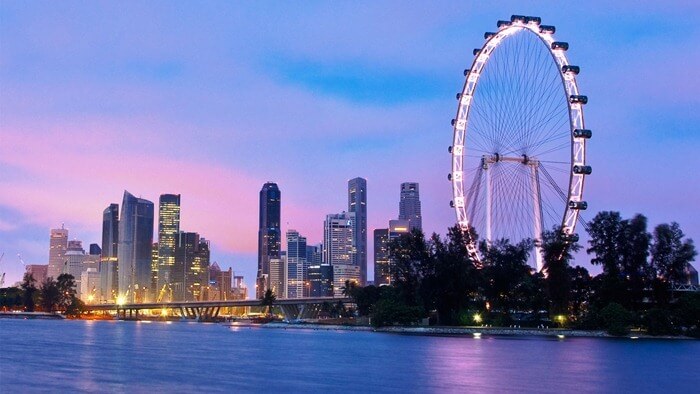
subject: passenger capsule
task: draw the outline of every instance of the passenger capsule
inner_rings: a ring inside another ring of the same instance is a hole
[[[587,165],[583,165],[579,166],[580,165],[575,165],[573,168],[573,172],[576,174],[590,175],[592,172],[592,167]]]
[[[518,22],[522,23],[526,23],[527,19],[527,17],[522,15],[512,15],[511,18],[511,22],[513,23]]]
[[[555,26],[551,25],[540,25],[540,33],[545,34],[554,34],[556,30]]]
[[[526,22],[529,23],[533,23],[539,25],[541,24],[541,19],[540,17],[532,16],[527,16],[526,18]]]
[[[509,21],[500,20],[497,22],[497,26],[499,29],[511,26],[511,22]]]
[[[457,93],[456,95],[456,99],[459,100],[461,98],[462,94],[463,93]]]
[[[451,122],[451,124],[453,127],[456,123],[456,119],[452,119]]]
[[[587,104],[588,100],[587,96],[583,95],[571,95],[570,98],[570,103],[575,104]]]
[[[573,243],[580,241],[578,240],[580,239],[578,234],[563,234],[562,237],[566,242]]]
[[[581,138],[590,139],[592,136],[592,131],[588,129],[575,129],[573,132],[573,136],[576,138]]]
[[[489,39],[496,35],[496,33],[491,32],[488,32],[484,33],[484,39],[488,40]]]
[[[569,65],[566,65],[562,66],[562,73],[578,75],[580,71],[580,67],[579,66]]]
[[[471,69],[464,69],[463,73],[465,77],[466,76],[469,74],[470,70]]]
[[[453,152],[453,148],[454,147],[450,146],[448,148],[448,153],[452,154],[451,153]]]
[[[452,181],[452,174],[450,173],[448,173],[447,177],[448,181]]]
[[[568,42],[566,42],[554,41],[556,42],[552,42],[551,47],[552,50],[561,50],[565,51],[569,49],[569,45]]]
[[[583,201],[570,201],[569,204],[569,208],[571,209],[582,210],[586,210],[587,208],[587,202]]]
[[[473,51],[473,55],[476,56],[480,53],[481,49],[482,48],[475,48]]]
[[[454,203],[455,202],[451,200],[450,203],[450,207],[453,208],[455,207]]]

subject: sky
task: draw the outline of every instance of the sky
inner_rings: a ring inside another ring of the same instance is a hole
[[[282,192],[282,231],[297,229],[312,243],[321,242],[324,216],[347,209],[347,180],[360,175],[368,180],[368,230],[370,247],[372,230],[397,217],[400,182],[420,182],[424,231],[443,233],[455,220],[447,174],[450,170],[451,119],[456,109],[455,95],[464,83],[462,72],[473,60],[472,49],[483,45],[483,32],[496,30],[496,21],[514,14],[535,15],[557,27],[557,39],[570,42],[569,59],[583,69],[577,80],[582,93],[590,97],[585,113],[587,127],[593,130],[587,158],[594,171],[586,182],[587,218],[602,210],[617,210],[627,217],[639,212],[649,217],[650,226],[676,220],[688,236],[700,241],[700,110],[700,80],[695,71],[700,61],[700,3],[619,1],[555,2],[536,1],[460,2],[224,2],[155,1],[85,2],[1,1],[0,6],[0,253],[5,253],[0,272],[7,272],[6,285],[20,280],[23,270],[17,254],[28,264],[47,264],[50,229],[66,224],[70,238],[100,244],[102,212],[110,203],[120,203],[124,190],[155,202],[162,193],[181,193],[181,230],[195,231],[211,241],[212,260],[243,275],[251,288],[256,270],[258,194],[263,182],[276,181]],[[576,263],[590,268],[586,254],[577,256]],[[368,273],[373,272],[370,248]]]

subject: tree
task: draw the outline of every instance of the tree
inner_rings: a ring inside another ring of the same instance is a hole
[[[59,308],[65,311],[73,304],[77,294],[76,289],[76,284],[75,279],[73,275],[64,273],[58,276],[56,280],[56,285],[60,294],[59,304]]]
[[[57,308],[61,301],[61,293],[57,285],[57,282],[51,277],[47,277],[43,282],[40,289],[40,297],[42,310],[46,312],[54,312]]]
[[[591,260],[592,264],[603,266],[603,275],[597,280],[598,288],[596,294],[599,308],[611,302],[623,303],[626,301],[624,284],[622,280],[622,251],[624,243],[624,225],[619,212],[602,211],[598,213],[590,223],[588,229],[590,237],[587,253],[596,255]]]
[[[644,289],[650,284],[653,279],[654,275],[648,260],[650,242],[651,236],[647,231],[647,219],[644,215],[638,214],[631,219],[622,221],[622,241],[620,246],[621,256],[621,273],[626,283],[627,296],[625,303],[630,306],[633,310],[640,310],[644,295]]]
[[[531,274],[531,269],[527,263],[532,244],[531,240],[525,240],[513,245],[506,238],[490,243],[482,242],[480,246],[483,258],[484,294],[494,309],[499,310],[507,317],[512,309],[516,306],[518,300],[519,288],[525,285]]]
[[[544,265],[542,270],[546,275],[546,281],[550,304],[549,310],[551,315],[568,315],[568,311],[570,290],[569,263],[573,257],[571,253],[580,250],[580,245],[577,243],[572,243],[564,237],[561,227],[555,226],[552,230],[543,232],[539,244]]]
[[[592,280],[588,271],[583,267],[577,266],[569,269],[570,287],[570,296],[571,314],[577,319],[581,317],[585,311],[585,308],[589,302],[592,289]]]
[[[271,309],[273,306],[276,300],[276,296],[271,289],[267,289],[261,301],[261,305],[263,306],[267,306],[267,314],[271,316]]]
[[[33,312],[35,309],[35,300],[37,289],[35,285],[36,281],[31,273],[25,273],[24,275],[22,284],[20,286],[23,292],[22,300],[26,311]]]
[[[425,270],[428,270],[433,266],[430,262],[431,256],[431,247],[420,230],[414,229],[411,233],[402,235],[389,244],[389,252],[393,270],[392,275],[392,285],[397,289],[399,297],[408,305],[419,305],[424,303],[420,296],[420,287],[424,277],[429,273]]]
[[[685,282],[685,273],[688,264],[692,261],[697,254],[692,239],[683,239],[685,236],[678,223],[674,222],[670,224],[660,224],[654,229],[653,238],[654,241],[651,248],[652,260],[652,266],[656,271],[657,275],[665,282],[671,284]]]
[[[437,234],[433,234],[431,240],[433,257],[427,261],[433,262],[434,266],[424,270],[424,277],[422,282],[421,297],[428,302],[424,302],[425,309],[430,311],[434,305],[438,313],[438,320],[439,324],[447,325],[458,324],[463,311],[468,310],[472,299],[476,298],[480,282],[478,270],[467,252],[465,234],[458,225],[448,229],[447,239],[443,241]]]

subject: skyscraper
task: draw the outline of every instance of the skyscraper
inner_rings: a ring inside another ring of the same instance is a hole
[[[422,224],[421,205],[419,193],[419,183],[406,182],[401,184],[399,211],[399,219],[409,221],[410,230],[417,229],[422,230]]]
[[[259,199],[259,221],[258,244],[258,265],[256,297],[261,299],[269,285],[270,269],[270,259],[280,257],[281,232],[280,226],[281,214],[281,193],[276,183],[269,182],[264,184],[260,192]]]
[[[354,243],[356,251],[354,255],[354,265],[358,266],[360,270],[359,284],[363,287],[366,283],[367,275],[367,183],[364,178],[358,177],[348,181],[348,212],[355,214],[354,227]]]
[[[64,258],[67,247],[68,239],[68,230],[62,226],[60,229],[50,229],[50,241],[49,260],[47,272],[47,276],[56,279],[61,273],[65,260]]]
[[[119,223],[118,266],[119,295],[131,302],[142,302],[146,300],[151,283],[151,270],[154,215],[154,204],[150,201],[135,197],[125,190],[122,205]]]
[[[351,212],[344,212],[340,214],[328,214],[324,223],[323,263],[333,266],[334,295],[341,296],[344,288],[346,279],[359,285],[361,273],[360,267],[355,264],[355,256],[356,251],[354,243],[355,213]]]
[[[385,284],[390,284],[389,256],[388,243],[389,229],[375,229],[373,234],[374,236],[374,285],[379,286]]]
[[[119,213],[119,205],[112,202],[103,212],[102,243],[102,252],[99,269],[100,277],[101,300],[110,301],[114,300],[119,290],[118,283],[118,266],[117,259],[118,255]]]
[[[180,229],[180,194],[162,194],[159,199],[158,235],[157,264],[157,288],[156,293],[160,292],[163,288],[169,286],[172,281],[172,270],[175,263],[175,256],[176,242]]]
[[[295,230],[289,229],[286,234],[287,246],[287,271],[288,275],[287,294],[287,298],[302,298],[308,285],[308,262],[306,254],[307,251],[306,238],[302,236]]]
[[[271,258],[269,261],[269,267],[270,271],[269,276],[269,287],[278,299],[285,299],[287,295],[287,291],[288,273],[286,260],[286,256],[281,256],[278,258]]]
[[[172,270],[172,299],[178,301],[201,301],[203,289],[207,284],[209,276],[210,250],[210,245],[208,241],[195,232],[179,232],[177,240],[175,258],[175,263]]]

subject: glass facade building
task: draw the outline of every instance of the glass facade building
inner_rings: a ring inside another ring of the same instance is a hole
[[[119,205],[115,203],[111,203],[103,212],[102,241],[102,252],[99,269],[100,277],[100,286],[101,300],[108,301],[114,301],[119,290],[118,283],[118,267],[119,219]]]
[[[306,253],[307,251],[306,238],[302,236],[295,230],[289,229],[286,234],[287,248],[288,281],[287,288],[287,298],[302,298],[308,291],[308,263]]]
[[[279,259],[281,246],[281,230],[280,226],[281,216],[281,193],[276,183],[268,182],[263,185],[259,195],[259,220],[258,243],[258,264],[256,297],[261,299],[269,285],[270,271],[270,260],[274,258]]]
[[[354,229],[354,237],[355,253],[353,257],[354,261],[353,264],[359,267],[360,271],[360,285],[365,286],[367,278],[367,183],[364,178],[358,177],[348,181],[348,212],[355,214]]]
[[[148,301],[148,290],[151,286],[151,271],[154,216],[154,204],[150,201],[136,197],[125,190],[122,205],[119,223],[118,264],[118,274],[119,296],[125,297],[125,301],[134,302],[141,302]]]
[[[419,193],[419,183],[407,182],[401,184],[399,211],[399,219],[404,220],[408,220],[410,225],[410,230],[417,229],[422,230],[422,222],[421,205]]]
[[[177,238],[180,231],[180,194],[162,194],[159,199],[158,234],[157,265],[157,281],[156,285],[158,294],[173,282],[172,271],[174,269]]]

